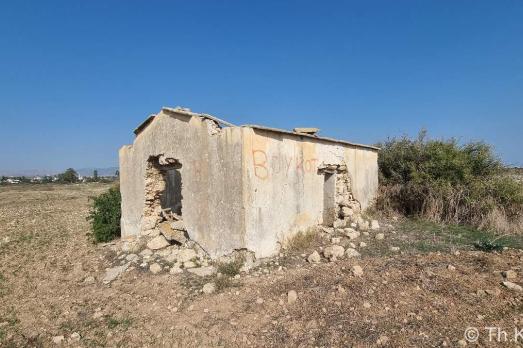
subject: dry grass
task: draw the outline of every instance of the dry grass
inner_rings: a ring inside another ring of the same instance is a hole
[[[306,250],[310,248],[315,244],[317,244],[319,240],[319,231],[315,228],[311,228],[306,231],[300,231],[295,234],[284,241],[283,245],[291,252],[301,252]]]
[[[0,342],[0,346],[53,346],[52,336],[64,335],[67,339],[75,331],[82,337],[78,343],[65,342],[64,346],[97,347],[103,346],[198,347],[221,346],[231,347],[334,346],[374,347],[379,336],[386,335],[392,347],[456,346],[467,326],[499,326],[510,331],[515,325],[522,327],[523,295],[501,287],[501,270],[515,269],[518,274],[514,282],[522,284],[523,253],[513,250],[496,253],[487,253],[471,250],[470,243],[477,238],[474,231],[438,229],[421,223],[394,226],[397,232],[387,231],[385,240],[377,241],[371,236],[359,238],[369,244],[362,250],[362,258],[314,265],[306,263],[300,255],[289,253],[296,263],[278,271],[282,258],[272,260],[249,274],[242,273],[237,283],[218,284],[220,291],[211,295],[200,294],[202,283],[216,279],[199,278],[192,284],[185,280],[196,279],[194,275],[152,274],[136,266],[108,286],[101,283],[105,268],[113,265],[118,258],[110,246],[94,245],[87,238],[88,197],[106,190],[108,185],[85,185],[0,188]],[[291,243],[298,250],[305,248],[318,249],[323,238],[305,233]],[[288,290],[298,291],[298,301],[293,305],[286,304]],[[354,277],[350,271],[355,262],[363,267],[363,277]],[[477,290],[500,289],[499,296],[477,295]],[[390,254],[388,247],[398,242],[405,254]],[[495,346],[483,336],[478,343],[482,346]],[[83,281],[89,275],[96,279],[92,284]],[[449,248],[462,250],[460,255],[453,254]],[[449,263],[456,267],[456,271],[447,270]],[[372,307],[364,308],[363,302],[368,302]],[[228,276],[223,282],[232,281]]]

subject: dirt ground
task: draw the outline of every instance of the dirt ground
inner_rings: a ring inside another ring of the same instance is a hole
[[[193,275],[161,273],[156,275],[133,266],[118,279],[106,286],[101,281],[106,268],[113,266],[116,256],[109,245],[93,245],[88,238],[89,226],[87,220],[89,197],[109,188],[106,184],[79,185],[49,185],[0,187],[0,346],[57,346],[52,339],[64,335],[61,346],[162,347],[237,347],[252,346],[285,347],[453,347],[465,344],[464,332],[469,327],[479,328],[479,341],[466,346],[523,346],[523,331],[515,343],[514,329],[523,329],[523,292],[508,289],[501,284],[503,271],[513,270],[517,275],[509,281],[523,285],[523,253],[516,247],[497,253],[480,252],[461,240],[469,240],[458,233],[458,240],[448,238],[441,232],[427,231],[397,222],[385,232],[385,240],[376,241],[371,235],[360,237],[369,246],[360,249],[361,258],[309,264],[303,259],[314,249],[319,250],[321,241],[300,251],[285,252],[248,274],[243,274],[215,293],[207,295],[199,291],[206,280]],[[289,305],[287,293],[291,290],[297,291],[297,301]],[[361,276],[354,275],[353,268],[357,264],[364,270]],[[501,328],[507,336],[491,330],[491,336],[487,327]],[[390,252],[393,245],[400,246],[400,252]]]

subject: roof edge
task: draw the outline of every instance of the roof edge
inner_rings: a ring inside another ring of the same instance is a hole
[[[374,146],[355,143],[350,142],[327,137],[323,137],[315,135],[311,135],[303,133],[298,133],[281,129],[262,126],[256,125],[243,125],[240,127],[257,129],[271,132],[284,134],[307,138],[341,144],[362,148],[378,151],[381,149]]]
[[[180,114],[188,116],[194,116],[206,119],[210,119],[222,125],[229,127],[236,127],[235,125],[219,118],[208,114],[199,113],[195,113],[191,111],[181,108],[162,107],[162,111],[166,111],[168,112]]]
[[[134,133],[136,136],[140,133],[153,121],[156,116],[155,114],[150,114],[147,119],[140,124],[134,131]]]

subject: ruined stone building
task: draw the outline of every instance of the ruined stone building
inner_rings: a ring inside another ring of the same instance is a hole
[[[152,115],[135,130],[136,137],[133,144],[120,148],[120,179],[122,199],[122,237],[147,235],[153,230],[163,229],[168,240],[179,241],[189,237],[212,257],[225,255],[239,249],[254,251],[257,257],[266,257],[277,253],[282,242],[295,233],[320,224],[343,226],[352,216],[369,207],[375,197],[378,185],[377,148],[318,136],[316,129],[300,128],[289,131],[254,125],[235,126],[210,115],[194,113],[182,108],[163,108],[158,114]]]

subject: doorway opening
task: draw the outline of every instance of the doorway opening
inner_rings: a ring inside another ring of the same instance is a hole
[[[352,185],[351,178],[348,172],[346,164],[323,164],[318,168],[318,172],[324,176],[323,205],[323,225],[338,228],[346,227],[360,212],[360,203],[354,199],[352,192]]]
[[[163,155],[149,157],[146,167],[145,190],[145,207],[144,216],[148,222],[147,229],[153,229],[163,221],[182,221],[182,204],[183,200],[182,191],[182,180],[181,171],[182,165],[177,159],[166,157]]]

